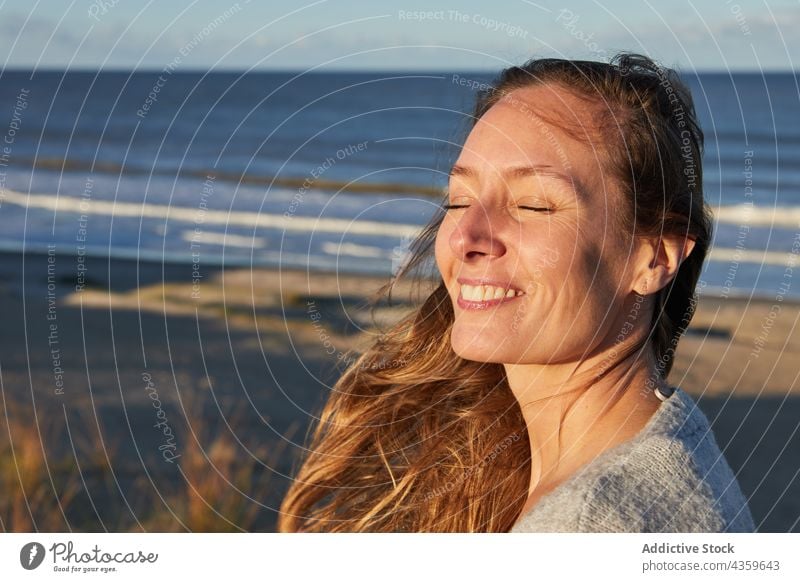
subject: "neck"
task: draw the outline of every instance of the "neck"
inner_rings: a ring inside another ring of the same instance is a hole
[[[538,365],[506,364],[505,369],[510,388],[519,402],[526,423],[531,445],[531,476],[528,506],[605,450],[629,440],[641,430],[660,404],[648,379],[658,378],[656,385],[665,385],[658,374],[650,348],[632,350],[630,344],[628,348],[619,346],[576,363]]]

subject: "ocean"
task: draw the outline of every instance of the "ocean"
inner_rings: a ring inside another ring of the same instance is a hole
[[[74,258],[78,270],[84,256],[123,257],[204,265],[267,266],[388,275],[399,267],[414,233],[433,216],[449,169],[467,133],[476,86],[493,78],[487,73],[297,73],[285,72],[231,73],[14,71],[0,75],[0,250],[51,253]],[[796,73],[705,73],[687,77],[706,136],[703,191],[716,216],[712,251],[701,276],[702,293],[773,298],[800,297],[800,282],[791,278],[800,265],[800,92]]]

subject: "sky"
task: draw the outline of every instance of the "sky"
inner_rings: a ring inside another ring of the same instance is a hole
[[[552,2],[544,0],[451,1],[325,0],[291,2],[263,0],[149,0],[0,0],[0,53],[4,58],[4,68],[160,70],[167,66],[180,70],[450,70],[491,71],[535,57],[550,56],[604,60],[621,50],[639,52],[685,71],[796,70],[800,61],[800,2],[796,0],[675,0],[657,3],[650,0],[581,0]]]

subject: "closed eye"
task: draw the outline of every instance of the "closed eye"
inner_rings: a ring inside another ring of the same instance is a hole
[[[539,212],[552,212],[554,209],[546,207],[520,206],[517,207],[521,209],[534,211]],[[467,208],[470,206],[468,205],[443,204],[442,208],[446,210],[459,209],[463,208]]]
[[[541,212],[552,212],[553,208],[543,207],[520,206],[519,206],[519,208],[526,210],[536,211]]]

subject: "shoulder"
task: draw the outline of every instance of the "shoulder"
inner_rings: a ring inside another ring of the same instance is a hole
[[[516,525],[512,531],[635,532],[717,532],[754,531],[752,517],[734,475],[718,446],[705,416],[688,394],[677,388],[672,396],[664,403],[641,433],[632,440],[604,453],[545,498]]]

